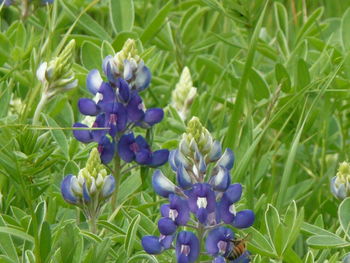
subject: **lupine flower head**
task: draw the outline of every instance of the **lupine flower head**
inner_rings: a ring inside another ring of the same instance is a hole
[[[180,78],[180,79],[172,93],[172,105],[178,112],[181,118],[184,120],[186,119],[188,112],[189,109],[197,93],[197,89],[193,86],[191,75],[189,70],[188,67],[185,67],[182,72]]]
[[[50,61],[41,63],[36,73],[37,77],[44,85],[44,92],[48,98],[49,98],[62,91],[69,90],[77,86],[77,79],[75,79],[75,75],[72,69],[72,62],[74,51],[75,45],[75,41],[73,38],[67,45],[59,55]]]
[[[331,191],[335,197],[341,200],[345,199],[346,197],[350,196],[350,164],[347,162],[341,162],[339,166],[338,171],[335,177],[332,178],[330,186],[331,186]]]
[[[88,98],[81,98],[78,103],[79,111],[84,115],[91,116],[95,116],[93,121],[89,120],[89,124],[77,122],[73,125],[74,129],[73,133],[76,139],[84,143],[97,142],[102,162],[106,164],[110,162],[117,153],[123,161],[130,163],[134,161],[141,165],[146,165],[154,167],[162,165],[167,161],[169,152],[165,149],[156,151],[153,151],[145,139],[141,135],[135,136],[132,130],[135,126],[148,129],[162,120],[164,115],[163,110],[159,108],[152,108],[146,109],[139,92],[147,87],[149,84],[151,76],[148,69],[144,64],[143,60],[137,55],[136,45],[134,40],[129,39],[124,45],[122,50],[114,56],[107,56],[102,65],[107,81],[103,81],[102,77],[97,69],[90,71],[87,77],[86,85],[88,90],[94,95],[94,99]]]
[[[166,239],[177,243],[169,248],[176,247],[177,262],[193,262],[197,260],[199,253],[197,249],[196,240],[206,240],[206,253],[213,257],[213,262],[229,262],[227,256],[234,250],[235,235],[231,227],[241,229],[250,227],[254,222],[255,217],[254,212],[248,209],[242,210],[235,204],[241,199],[242,191],[242,185],[238,183],[231,184],[230,170],[233,168],[234,160],[233,152],[228,148],[223,151],[219,142],[215,141],[207,129],[203,127],[198,118],[194,117],[188,123],[186,131],[182,136],[178,149],[171,151],[169,158],[169,162],[172,169],[176,174],[177,185],[168,179],[159,169],[155,171],[152,180],[152,184],[157,194],[169,199],[169,203],[162,205],[160,209],[162,216],[158,222],[160,237],[152,236],[145,236],[142,243],[146,252],[157,255],[167,248],[160,241]],[[243,251],[240,257],[231,262],[250,262],[249,251]],[[185,226],[195,229],[200,236],[196,237],[195,233],[180,230]],[[194,219],[195,225],[191,222],[190,218]],[[203,235],[203,231],[208,234]]]
[[[67,175],[63,180],[61,186],[61,192],[65,201],[76,206],[80,207],[88,218],[98,215],[101,207],[112,194],[115,188],[115,180],[113,176],[108,174],[106,168],[101,163],[98,150],[95,147],[91,152],[85,167],[79,171],[78,175]]]

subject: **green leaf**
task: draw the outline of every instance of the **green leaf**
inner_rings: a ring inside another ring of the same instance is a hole
[[[110,55],[114,56],[115,53],[113,48],[111,44],[109,42],[105,41],[103,41],[101,49],[101,56],[102,62],[106,56]]]
[[[274,2],[274,7],[275,19],[277,26],[284,34],[288,39],[288,15],[287,11],[285,7],[282,3],[278,2]]]
[[[67,139],[64,133],[60,128],[54,119],[53,119],[46,115],[43,115],[44,118],[47,124],[50,128],[59,128],[57,129],[50,129],[50,132],[52,136],[57,144],[57,145],[67,159],[69,157],[68,150],[68,144]]]
[[[11,44],[9,40],[4,34],[0,33],[0,66],[2,66],[7,60],[11,51]]]
[[[67,162],[64,167],[63,172],[63,176],[70,174],[77,175],[80,169],[78,165],[77,165],[75,161],[71,160]]]
[[[50,225],[47,223],[49,222],[44,221],[41,228],[40,237],[40,255],[43,262],[45,262],[46,258],[47,258],[51,251],[51,234]]]
[[[286,69],[282,64],[278,63],[277,63],[275,67],[275,73],[276,79],[279,85],[281,85],[281,87],[282,91],[287,93],[291,91],[291,81],[288,73]]]
[[[155,36],[159,30],[163,25],[165,22],[165,20],[172,7],[173,3],[173,1],[167,1],[169,2],[165,5],[163,7],[157,14],[147,27],[146,27],[141,36],[140,39],[142,42],[144,44],[150,40],[150,39],[155,37]]]
[[[9,227],[0,227],[0,233],[5,233],[23,240],[26,241],[31,242],[29,243],[34,243],[34,238],[25,232],[18,229],[16,229]]]
[[[314,27],[320,23],[315,22],[319,19],[320,19],[323,13],[324,9],[323,7],[319,7],[321,8],[317,8],[308,18],[308,19],[303,25],[297,35],[297,38],[296,43],[301,43],[305,36],[307,36],[313,28]]]
[[[86,68],[90,70],[94,69],[98,69],[100,68],[102,64],[101,53],[100,48],[96,45],[89,41],[84,41],[82,46],[81,49],[81,59],[82,63]]]
[[[344,232],[348,237],[349,239],[350,237],[350,198],[347,198],[343,200],[339,206],[338,211],[338,213],[339,221]]]
[[[299,59],[298,61],[297,68],[297,84],[300,90],[310,84],[310,76],[308,68],[308,66],[304,60],[303,59]]]
[[[9,258],[13,260],[13,262],[19,262],[19,259],[17,253],[16,248],[12,239],[10,235],[5,233],[0,233],[0,241],[1,239],[0,245],[0,249],[2,253],[7,255],[8,257]],[[5,223],[2,216],[0,216],[0,226],[5,227]]]
[[[349,247],[350,245],[350,243],[339,237],[326,235],[320,235],[318,236],[311,236],[311,237],[307,239],[307,244],[312,247],[315,248],[321,249],[326,248],[336,248]]]
[[[350,24],[350,8],[348,8],[344,14],[341,21],[341,29],[342,43],[341,41],[344,50],[349,52],[350,48],[350,34],[349,30]]]
[[[119,203],[123,202],[126,198],[135,192],[142,184],[141,178],[140,178],[139,174],[136,174],[136,173],[131,176],[128,176],[122,183],[119,189],[118,198],[118,203]]]
[[[134,23],[134,7],[133,0],[109,0],[109,11],[112,26],[116,34],[117,33],[124,31],[131,31],[132,28]]]
[[[265,98],[269,98],[270,94],[268,86],[262,75],[259,72],[252,68],[250,74],[250,82],[253,88],[254,98],[259,101],[260,100]]]
[[[124,248],[126,252],[128,259],[133,251],[135,240],[139,222],[140,220],[140,215],[138,215],[134,217],[129,226],[127,232],[125,239]]]
[[[276,233],[276,231],[281,222],[280,223],[280,219],[279,214],[277,210],[273,205],[270,204],[269,203],[266,211],[265,214],[265,222],[267,231],[271,241],[273,241]]]

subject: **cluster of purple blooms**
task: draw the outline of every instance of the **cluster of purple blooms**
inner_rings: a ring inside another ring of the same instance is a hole
[[[171,182],[160,170],[156,170],[152,179],[153,187],[157,194],[168,199],[169,203],[162,205],[160,209],[162,217],[158,222],[159,236],[143,236],[142,243],[145,251],[150,254],[158,254],[167,249],[173,248],[173,241],[176,240],[175,247],[177,262],[182,263],[188,263],[195,262],[199,256],[201,249],[201,240],[205,240],[206,254],[213,257],[213,262],[217,263],[228,262],[249,262],[249,252],[246,251],[233,260],[227,259],[234,248],[234,233],[230,228],[222,225],[227,224],[239,229],[250,227],[254,223],[255,216],[253,211],[247,210],[236,211],[235,203],[241,199],[242,187],[239,183],[231,184],[230,171],[233,167],[234,157],[232,150],[226,149],[223,154],[219,141],[213,141],[208,131],[202,127],[198,119],[194,117],[189,123],[187,132],[183,136],[178,149],[170,152],[169,160],[172,170],[176,173],[177,185]],[[197,231],[197,235],[187,229],[191,228]],[[179,231],[181,227],[185,227],[186,231]]]
[[[2,5],[4,3],[5,6],[9,6],[14,3],[16,2],[12,0],[0,0],[0,5]],[[44,5],[48,4],[52,4],[53,2],[53,0],[41,0],[40,3],[40,4]],[[30,0],[29,2],[31,2]]]
[[[165,149],[158,150],[153,152],[144,137],[140,135],[135,136],[132,130],[135,126],[147,129],[158,123],[163,119],[164,113],[162,109],[158,108],[154,108],[146,109],[140,96],[139,93],[148,87],[151,79],[151,75],[149,70],[141,59],[128,58],[126,59],[118,59],[118,54],[115,56],[108,56],[104,59],[102,67],[108,81],[103,80],[98,70],[94,69],[88,74],[86,84],[88,89],[95,97],[94,99],[86,98],[81,98],[78,103],[79,110],[82,114],[95,117],[91,128],[100,128],[98,129],[88,130],[89,126],[82,123],[75,123],[73,127],[78,128],[73,131],[75,138],[84,143],[97,142],[102,162],[105,164],[109,163],[117,152],[121,159],[128,163],[134,161],[141,165],[145,165],[155,167],[162,165],[168,160],[169,151]]]

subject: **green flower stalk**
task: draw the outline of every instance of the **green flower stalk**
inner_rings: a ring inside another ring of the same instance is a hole
[[[172,93],[172,105],[178,112],[181,118],[184,120],[186,119],[188,112],[193,101],[197,93],[197,89],[193,86],[191,75],[189,70],[188,67],[185,67],[182,72],[180,78],[180,79]]]
[[[39,119],[40,114],[44,106],[52,97],[58,93],[67,91],[77,86],[78,82],[72,69],[75,44],[75,40],[71,40],[68,44],[59,55],[48,62],[43,62],[39,67],[36,73],[37,77],[42,84],[43,88],[41,98],[37,106],[33,119],[33,124],[37,124]]]
[[[344,162],[340,163],[336,176],[332,178],[331,183],[331,191],[335,197],[341,200],[345,199],[345,198],[350,196],[350,165],[349,163],[344,161]]]

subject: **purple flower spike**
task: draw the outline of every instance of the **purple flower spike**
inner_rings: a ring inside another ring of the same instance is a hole
[[[234,238],[234,234],[232,230],[230,228],[224,227],[217,227],[209,232],[209,233],[206,240],[206,249],[209,255],[216,256],[220,255],[226,257],[232,248],[232,242],[231,242]]]
[[[172,235],[177,230],[177,226],[173,220],[171,218],[167,217],[162,217],[158,222],[158,228],[160,233],[164,235]]]
[[[88,98],[80,98],[78,102],[78,107],[80,112],[85,115],[96,116],[99,112],[99,108],[93,100]]]
[[[89,130],[78,129],[74,129],[73,132],[74,137],[78,140],[84,143],[88,143],[93,141],[93,137],[91,131]],[[88,126],[81,123],[75,123],[73,126],[73,128],[89,128]]]
[[[240,229],[247,228],[253,225],[255,218],[254,212],[251,210],[243,210],[239,212],[238,212],[234,218],[232,225],[235,227]]]
[[[142,245],[145,251],[149,254],[159,254],[161,253],[163,249],[158,237],[154,236],[144,236],[142,239]]]
[[[218,159],[217,166],[222,166],[229,170],[231,170],[233,168],[234,160],[234,155],[231,149],[227,148],[219,160]]]
[[[79,201],[78,200],[74,193],[72,189],[72,178],[75,177],[71,174],[68,174],[63,180],[61,184],[61,191],[62,195],[66,202],[73,204],[75,204]]]
[[[196,214],[201,223],[205,223],[207,219],[208,214],[209,214],[215,211],[216,203],[215,194],[213,190],[211,188],[210,184],[204,183],[196,183],[198,184],[194,184],[192,189],[189,193],[189,201],[188,199],[190,209],[192,212]]]
[[[160,170],[156,170],[153,175],[152,180],[152,184],[154,189],[157,194],[163,197],[168,197],[170,194],[174,194],[176,191],[176,185],[174,184],[166,177],[164,175]]]
[[[88,89],[92,94],[96,95],[97,91],[98,92],[103,81],[99,72],[97,69],[93,69],[95,70],[91,70],[87,76],[86,83],[86,85]]]
[[[106,164],[110,162],[113,158],[115,150],[115,144],[108,139],[108,138],[109,137],[103,136],[100,141],[98,147],[98,152],[99,150],[101,160],[103,164]]]
[[[178,233],[177,237],[176,246],[176,250],[177,262],[180,263],[192,263],[196,261],[199,255],[200,250],[198,237],[196,237],[194,233],[187,231],[182,231]]]

